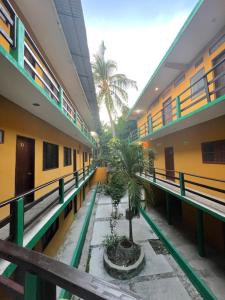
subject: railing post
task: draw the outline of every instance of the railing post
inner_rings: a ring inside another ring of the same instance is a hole
[[[180,187],[180,192],[181,196],[185,196],[185,186],[184,177],[184,173],[180,172],[179,171],[179,175]]]
[[[83,172],[83,180],[85,180],[85,175],[86,177],[85,171],[85,167],[84,165]]]
[[[87,175],[89,175],[89,165],[87,168]]]
[[[59,203],[62,204],[64,203],[64,178],[60,178],[59,181]]]
[[[170,194],[168,193],[166,193],[166,209],[167,219],[168,225],[172,225],[172,210],[171,203]]]
[[[177,96],[176,99],[176,116],[178,120],[181,116],[180,100],[180,96]]]
[[[56,285],[53,284],[43,279],[37,277],[37,275],[27,272],[25,276],[25,281],[24,296],[24,300],[48,300],[50,299],[55,300],[56,298]]]
[[[17,17],[16,18],[16,48],[12,50],[12,55],[16,60],[19,65],[23,68],[24,68],[24,51],[25,33],[25,28],[21,20]]]
[[[11,204],[10,211],[11,218],[10,219],[10,236],[13,242],[14,242],[18,245],[23,246],[23,242],[24,226],[24,202],[23,198],[20,198]]]
[[[79,180],[78,175],[78,171],[76,171],[75,176],[75,184],[76,188],[78,188]]]
[[[153,182],[156,182],[156,177],[155,168],[153,168]]]
[[[63,106],[64,92],[63,88],[60,86],[59,87],[59,97],[60,103],[59,103],[61,110],[62,112],[63,110]]]
[[[152,118],[150,115],[148,118],[148,134],[150,134],[153,130]]]
[[[208,104],[210,102],[211,102],[210,96],[208,83],[207,80],[207,74],[204,78],[204,87],[207,99]]]
[[[198,251],[199,255],[203,257],[205,256],[205,252],[204,237],[204,224],[203,215],[203,211],[199,209],[197,209],[197,225],[196,223],[197,231],[197,235]]]

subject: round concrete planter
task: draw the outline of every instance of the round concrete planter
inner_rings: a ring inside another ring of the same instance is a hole
[[[145,262],[144,251],[142,247],[141,246],[141,250],[139,258],[133,265],[125,266],[120,266],[115,264],[110,261],[107,254],[107,250],[105,249],[103,257],[104,265],[104,266],[106,270],[112,277],[123,280],[128,279],[129,279],[135,276],[141,271],[143,267]]]

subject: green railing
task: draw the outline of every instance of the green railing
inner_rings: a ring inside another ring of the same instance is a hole
[[[162,109],[153,114],[149,114],[145,123],[138,128],[132,131],[129,136],[127,141],[132,142],[150,137],[158,131],[163,129],[171,125],[205,109],[221,101],[225,100],[225,85],[223,80],[220,79],[225,78],[225,71],[219,71],[219,67],[225,64],[225,57],[217,64],[206,73],[199,79],[179,94],[176,98],[170,99],[164,102]],[[219,75],[214,76],[215,72],[218,68]]]
[[[3,6],[0,6],[0,12],[5,24],[10,27],[10,35],[4,29],[0,27],[0,35],[9,43],[10,50],[9,54],[0,44],[0,53],[9,59],[16,66],[18,70],[22,72],[37,89],[42,92],[45,97],[69,120],[73,123],[77,130],[79,130],[83,137],[94,146],[96,146],[96,142],[73,102],[66,94],[63,87],[61,86],[57,77],[51,69],[35,43],[12,7],[8,0],[3,0]]]

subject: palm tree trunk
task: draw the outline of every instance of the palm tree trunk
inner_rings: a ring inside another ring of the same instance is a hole
[[[133,235],[132,224],[131,209],[130,197],[128,195],[129,199],[129,239],[132,244],[133,244]]]
[[[110,110],[106,104],[107,111],[109,116],[111,126],[112,132],[113,137],[116,137],[116,133],[114,121],[113,122],[112,116]]]

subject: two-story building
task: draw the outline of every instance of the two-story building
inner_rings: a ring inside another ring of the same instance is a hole
[[[167,191],[179,188],[180,183],[187,190],[186,198],[181,196],[182,201],[178,201],[176,205],[181,207],[183,222],[188,224],[194,229],[198,221],[205,226],[205,234],[214,246],[224,250],[225,240],[225,231],[224,227],[225,213],[225,80],[225,4],[223,0],[214,1],[199,1],[151,77],[143,91],[130,112],[129,118],[137,121],[137,129],[130,133],[129,142],[138,142],[149,148],[153,149],[155,153],[154,165],[155,169],[154,180],[161,179],[156,186],[166,188],[162,186],[167,184]],[[196,221],[196,204],[199,209],[207,212],[204,217],[200,214]],[[186,201],[188,197],[193,200],[193,204]]]
[[[81,1],[37,1],[33,0],[25,1],[17,0],[13,1],[1,0],[0,5],[0,238],[15,240],[21,245],[51,254],[57,250],[55,245],[60,245],[60,241],[54,243],[53,249],[49,243],[59,231],[58,237],[62,239],[65,231],[73,221],[74,215],[82,204],[94,171],[91,167],[93,149],[97,146],[93,133],[99,131],[99,116],[91,68]],[[28,239],[22,237],[19,242],[16,229],[21,219],[21,234],[29,233],[29,230],[33,230]],[[0,263],[1,275],[10,264]],[[3,201],[21,195],[21,199],[14,200],[12,204]],[[22,201],[22,207],[23,213],[18,217],[19,205],[18,201]],[[42,226],[38,223],[41,218]],[[8,274],[13,273],[13,268]]]

